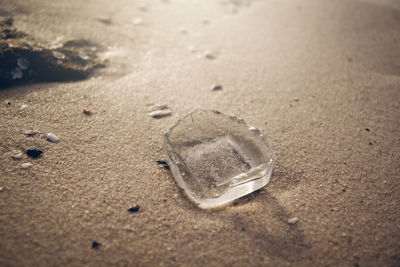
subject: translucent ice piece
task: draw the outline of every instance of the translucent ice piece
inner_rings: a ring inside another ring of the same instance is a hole
[[[201,110],[188,113],[165,134],[164,146],[171,171],[177,183],[185,192],[188,197],[202,209],[219,207],[264,186],[269,182],[273,167],[274,161],[273,153],[259,131],[253,127],[248,126],[243,120],[236,117],[225,115],[217,111],[205,111]]]

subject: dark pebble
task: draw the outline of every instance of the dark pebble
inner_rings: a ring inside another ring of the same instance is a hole
[[[101,243],[94,241],[92,243],[92,248],[94,249],[98,249],[101,245]]]
[[[170,170],[170,168],[167,162],[166,161],[158,160],[157,159],[157,163],[162,167],[168,170]]]
[[[140,207],[141,206],[137,205],[133,207],[129,209],[128,208],[128,212],[133,213],[138,212],[140,208]]]
[[[365,129],[368,133],[370,130],[369,128],[365,128]]]
[[[27,156],[28,156],[34,159],[41,157],[41,155],[43,152],[42,150],[36,149],[30,149],[26,151]]]
[[[342,192],[346,192],[346,189],[344,188],[343,187]]]

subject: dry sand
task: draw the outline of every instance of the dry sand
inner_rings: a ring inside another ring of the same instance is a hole
[[[86,81],[67,83],[43,83],[14,87],[0,91],[0,187],[4,187],[0,193],[0,266],[120,265],[249,266],[311,265],[316,266],[400,266],[399,154],[400,150],[400,9],[397,1],[315,0],[216,1],[154,0],[144,2],[146,11],[139,2],[125,0],[99,1],[0,0],[1,14],[14,17],[16,26],[40,40],[51,42],[62,36],[88,39],[107,47],[108,67]],[[178,188],[169,172],[158,167],[155,161],[165,159],[162,136],[183,114],[197,108],[212,109],[239,116],[263,131],[276,154],[276,167],[267,187],[221,210],[203,211],[194,206]],[[147,103],[167,103],[173,112],[172,116],[160,119],[149,118]],[[9,157],[14,150],[24,150],[37,147],[44,151],[42,158],[14,160]],[[60,138],[60,143],[51,143],[41,136],[27,137],[22,133],[27,130],[36,130],[42,133],[52,132]],[[213,51],[215,59],[200,57],[207,50]],[[223,91],[211,91],[210,86],[217,83],[223,86]],[[91,116],[82,115],[82,108],[89,108],[95,113]],[[138,204],[141,210],[131,214],[126,210]],[[98,249],[91,249],[92,241],[102,243]],[[34,165],[27,169],[19,167],[26,161]],[[292,217],[299,218],[296,224],[286,223]],[[131,21],[140,17],[143,23],[135,25]],[[99,19],[111,19],[111,24],[103,24]],[[22,104],[28,104],[27,110],[19,111]]]

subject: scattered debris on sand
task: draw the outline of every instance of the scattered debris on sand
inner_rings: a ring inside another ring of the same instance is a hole
[[[85,79],[94,69],[105,66],[98,60],[97,53],[100,47],[86,40],[71,40],[55,45],[51,45],[45,46],[40,44],[27,34],[12,27],[12,19],[7,19],[0,22],[0,87],[9,87],[19,82],[36,81],[68,81]]]
[[[166,161],[158,160],[157,159],[157,164],[161,165],[159,166],[165,169],[170,170],[170,168],[167,162]]]
[[[88,109],[84,108],[83,107],[82,112],[83,114],[88,115],[92,115],[92,111]]]
[[[32,164],[28,162],[29,163],[25,163],[21,164],[21,168],[24,169],[30,168],[33,164]]]
[[[128,212],[133,213],[135,213],[139,211],[140,207],[141,206],[137,205],[133,207],[128,209]]]
[[[214,91],[218,91],[223,89],[224,88],[220,85],[212,85],[211,90]]]
[[[295,224],[298,220],[298,218],[296,217],[295,217],[288,219],[287,223],[288,222],[290,224]]]
[[[38,149],[30,149],[26,151],[27,156],[28,156],[33,159],[35,159],[40,158],[43,152],[42,150]]]
[[[57,143],[59,141],[59,137],[51,133],[48,133],[46,137],[48,141],[55,143]]]

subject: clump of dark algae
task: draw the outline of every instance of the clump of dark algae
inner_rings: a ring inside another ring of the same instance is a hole
[[[85,79],[97,68],[104,66],[96,55],[101,48],[97,45],[85,40],[70,40],[63,43],[52,49],[50,46],[41,45],[26,33],[16,30],[13,26],[13,20],[9,18],[0,20],[0,88],[8,87],[23,82],[31,82],[46,81],[50,82],[63,81],[73,81]]]

